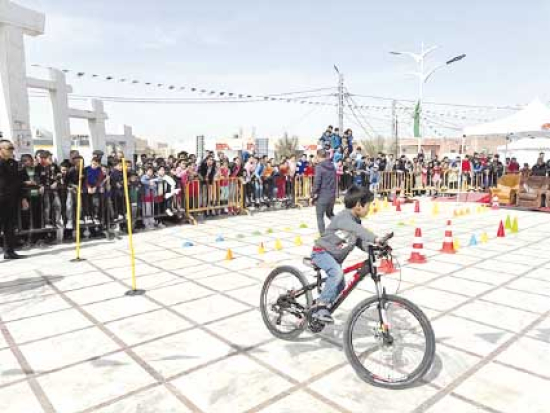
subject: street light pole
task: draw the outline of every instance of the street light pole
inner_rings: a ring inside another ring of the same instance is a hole
[[[419,120],[418,154],[420,153],[422,148],[422,137],[423,133],[422,124],[422,109],[424,90],[424,85],[436,71],[451,64],[459,61],[466,57],[466,54],[459,55],[441,64],[426,72],[424,62],[427,56],[432,52],[438,48],[438,46],[433,46],[425,49],[423,41],[421,44],[421,50],[420,54],[411,52],[403,52],[391,51],[390,54],[397,55],[406,55],[412,57],[418,65],[418,71],[413,73],[413,75],[418,77],[419,81],[419,93],[418,104],[419,114],[418,112]]]

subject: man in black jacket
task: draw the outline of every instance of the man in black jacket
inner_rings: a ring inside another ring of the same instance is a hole
[[[330,219],[334,216],[334,207],[336,195],[336,184],[337,180],[335,167],[331,159],[327,159],[327,152],[323,149],[319,149],[317,152],[318,163],[315,172],[313,191],[314,201],[316,204],[316,209],[317,221],[319,232],[322,236],[325,230],[324,214]]]
[[[13,158],[14,146],[10,140],[0,140],[0,229],[3,233],[4,241],[4,259],[18,259],[24,257],[15,253],[15,226],[17,218],[18,204],[21,201],[23,193],[23,176],[19,169],[18,163]],[[28,209],[28,203],[26,199],[22,199],[22,205],[23,209]]]

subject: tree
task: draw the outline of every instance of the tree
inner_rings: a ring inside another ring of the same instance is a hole
[[[275,143],[275,156],[278,161],[284,157],[290,157],[291,155],[295,155],[299,145],[299,139],[295,136],[289,138],[288,133],[285,132],[284,136]]]
[[[374,138],[368,139],[363,139],[360,143],[365,153],[375,157],[379,153],[388,153],[397,154],[397,148],[396,143],[393,139],[389,138],[385,138],[379,135]]]

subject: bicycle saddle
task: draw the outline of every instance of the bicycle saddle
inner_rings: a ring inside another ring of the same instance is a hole
[[[311,257],[304,257],[303,260],[303,264],[308,267],[312,268],[317,271],[317,270],[321,270],[320,269],[317,265],[316,266],[313,262]]]

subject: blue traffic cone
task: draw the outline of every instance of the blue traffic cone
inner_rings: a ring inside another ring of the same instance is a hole
[[[470,240],[469,245],[470,246],[474,246],[478,245],[478,242],[476,238],[475,234],[473,234]]]
[[[224,240],[223,236],[222,235],[218,235],[217,239],[216,237],[216,242],[223,242]]]
[[[191,247],[195,245],[192,242],[188,241],[187,241],[183,243],[183,247]]]

